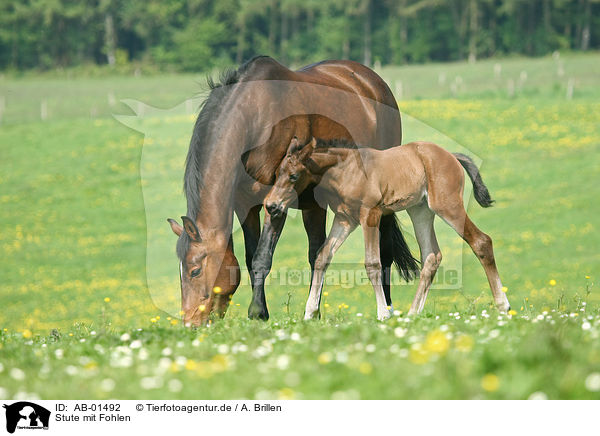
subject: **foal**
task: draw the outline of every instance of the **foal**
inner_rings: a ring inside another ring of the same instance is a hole
[[[413,224],[421,255],[422,268],[417,292],[408,314],[417,314],[423,309],[431,283],[442,259],[433,224],[435,215],[440,216],[468,243],[484,268],[497,307],[502,311],[508,311],[510,307],[500,280],[494,258],[491,238],[476,227],[466,214],[462,200],[464,181],[463,166],[472,181],[476,200],[482,207],[489,207],[493,202],[476,166],[470,158],[461,154],[451,154],[433,143],[415,142],[381,151],[344,144],[340,147],[318,146],[315,138],[302,147],[295,137],[289,146],[287,154],[277,171],[275,184],[265,199],[265,208],[272,215],[276,216],[285,212],[297,195],[312,184],[318,185],[314,193],[324,199],[336,215],[332,228],[316,259],[311,288],[305,311],[305,319],[311,319],[319,315],[319,307],[325,271],[337,250],[352,231],[360,224],[364,233],[366,271],[375,291],[378,319],[383,320],[391,316],[391,308],[386,305],[382,284],[378,226],[382,216],[406,209]]]

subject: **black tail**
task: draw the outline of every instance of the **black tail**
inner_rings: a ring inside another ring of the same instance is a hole
[[[453,154],[466,171],[473,184],[475,200],[484,208],[491,207],[494,202],[491,197],[487,187],[484,183],[477,167],[471,158],[461,153],[453,153]]]
[[[387,215],[382,217],[380,227],[382,254],[385,250],[388,256],[391,255],[394,263],[403,279],[409,281],[416,277],[419,270],[418,261],[413,257],[399,226],[398,220],[395,215]],[[391,249],[391,253],[385,249],[386,244]]]

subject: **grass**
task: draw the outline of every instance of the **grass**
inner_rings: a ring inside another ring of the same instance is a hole
[[[225,320],[195,332],[182,327],[177,318],[179,295],[174,240],[164,218],[177,217],[185,210],[180,181],[193,120],[189,104],[162,111],[144,107],[144,117],[114,119],[103,114],[112,108],[106,101],[106,89],[115,89],[116,98],[139,98],[155,106],[172,107],[198,91],[192,76],[88,79],[76,82],[54,79],[0,79],[0,96],[9,93],[0,130],[0,307],[0,398],[530,398],[600,398],[600,298],[594,285],[598,277],[600,238],[597,231],[600,136],[597,76],[587,76],[598,63],[597,54],[564,59],[566,72],[574,64],[580,72],[572,101],[545,76],[550,59],[500,61],[504,72],[528,70],[527,91],[508,98],[486,81],[494,62],[390,68],[382,73],[390,83],[401,80],[420,90],[400,101],[405,140],[433,139],[453,151],[466,151],[482,160],[482,175],[497,203],[493,209],[468,208],[473,220],[493,238],[500,271],[515,313],[500,316],[491,305],[491,296],[481,267],[465,245],[439,222],[446,277],[430,295],[423,315],[410,320],[404,317],[416,288],[415,284],[396,286],[393,293],[397,316],[385,323],[376,322],[373,292],[362,278],[362,238],[357,231],[340,250],[325,289],[322,321],[300,322],[307,291],[298,275],[306,271],[306,243],[299,214],[289,219],[274,259],[275,274],[266,290],[272,319],[266,323],[247,321],[245,315],[251,293],[247,281],[238,290]],[[452,98],[436,87],[440,67],[459,72],[466,87]],[[40,99],[48,100],[48,120],[37,120]],[[243,260],[243,239],[238,230],[234,235],[238,259]],[[406,218],[402,218],[412,249],[417,248]],[[103,109],[90,118],[88,103]],[[77,89],[81,98],[59,98]]]

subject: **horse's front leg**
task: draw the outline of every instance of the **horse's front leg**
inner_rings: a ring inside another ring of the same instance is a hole
[[[365,268],[370,281],[373,287],[375,294],[377,306],[377,319],[382,320],[390,318],[392,314],[391,307],[387,304],[382,282],[382,268],[380,254],[380,239],[379,224],[381,216],[381,212],[374,209],[365,213],[361,220],[361,225],[363,229],[365,248]]]
[[[275,248],[282,231],[287,216],[285,213],[274,217],[265,210],[265,218],[262,231],[252,260],[251,277],[253,289],[252,294],[252,300],[248,310],[248,315],[250,319],[258,319],[267,320],[269,317],[264,289],[264,283],[266,278],[270,271],[272,264],[272,259]]]
[[[307,209],[303,209],[302,212],[303,223],[308,239],[308,258],[311,269],[311,281],[310,285],[312,286],[312,278],[314,274],[315,264],[318,252],[323,245],[326,239],[326,222],[327,210],[317,206]]]
[[[330,232],[325,242],[319,252],[315,260],[314,269],[309,296],[306,306],[304,319],[307,320],[320,316],[320,305],[321,295],[325,273],[335,253],[343,243],[351,232],[355,229],[356,225],[352,223],[340,216],[336,215]]]

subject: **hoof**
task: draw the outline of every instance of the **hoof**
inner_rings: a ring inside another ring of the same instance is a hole
[[[320,311],[316,311],[311,314],[305,313],[304,317],[304,321],[315,320],[319,319],[321,318],[321,314]]]
[[[248,314],[248,318],[252,320],[258,320],[267,321],[269,318],[269,314],[266,308],[262,309],[251,306],[249,309]]]

